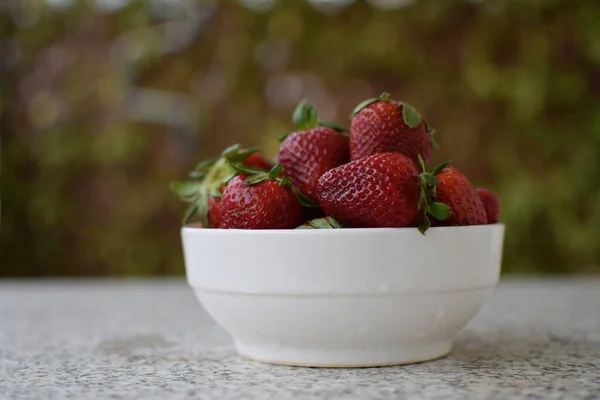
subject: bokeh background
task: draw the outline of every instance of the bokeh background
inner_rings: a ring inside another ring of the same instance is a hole
[[[507,273],[600,273],[600,3],[596,0],[413,0],[276,0],[205,1],[177,0],[1,0],[0,9],[2,73],[1,132],[2,136],[0,276],[52,276],[163,275],[184,273],[178,230],[184,207],[168,190],[168,181],[182,177],[198,161],[233,143],[258,144],[268,156],[276,155],[277,137],[291,129],[290,116],[295,104],[304,97],[316,104],[324,117],[348,127],[350,111],[359,101],[386,91],[414,105],[435,129],[442,148],[433,155],[436,162],[449,159],[477,185],[497,190],[503,203],[502,220],[508,225],[503,269]]]

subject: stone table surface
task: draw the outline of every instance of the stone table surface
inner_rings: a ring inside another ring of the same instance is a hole
[[[481,311],[460,334],[450,356],[423,364],[367,369],[318,369],[265,365],[240,359],[235,356],[229,339],[204,312],[183,280],[150,281],[72,280],[0,281],[0,399],[103,399],[107,398],[180,399],[455,399],[600,399],[600,277],[574,279],[503,280]]]

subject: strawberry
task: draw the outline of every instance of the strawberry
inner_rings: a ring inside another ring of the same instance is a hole
[[[493,224],[498,222],[500,213],[500,203],[499,199],[495,193],[487,189],[481,188],[477,188],[476,192],[483,203],[487,218],[487,224]]]
[[[418,112],[409,104],[390,101],[390,94],[384,93],[378,98],[365,100],[356,107],[352,115],[350,138],[350,152],[351,160],[355,160],[378,153],[389,152],[400,153],[411,159],[414,163],[418,162],[419,155],[427,161],[431,152],[432,145],[438,147],[433,138],[434,130],[429,128]]]
[[[462,174],[453,168],[445,168],[440,171],[435,173],[438,183],[436,189],[436,200],[449,206],[451,211],[451,216],[443,221],[436,220],[432,221],[435,226],[464,225],[481,225],[487,223],[487,217],[484,205],[479,196],[468,180],[466,176]]]
[[[220,224],[220,204],[221,198],[217,197],[209,196],[208,201],[208,211],[207,215],[210,228],[219,228]]]
[[[428,183],[434,176],[425,172],[420,175],[414,164],[409,158],[397,153],[377,153],[335,168],[327,172],[318,180],[318,201],[326,213],[344,225],[351,227],[407,227],[419,225],[423,233],[429,226],[426,211],[444,219],[447,208],[444,204],[435,203],[429,194]]]
[[[240,165],[234,166],[240,174],[230,180],[223,192],[220,204],[220,228],[229,229],[289,229],[297,227],[303,221],[301,204],[291,186],[291,180],[287,178],[278,178],[283,168],[279,165],[273,168],[269,173],[250,170]]]
[[[268,171],[271,167],[268,161],[254,149],[243,149],[240,145],[236,144],[224,150],[220,157],[215,158],[199,163],[190,174],[194,181],[187,181],[171,182],[171,190],[184,201],[191,203],[184,215],[183,224],[186,224],[195,214],[205,227],[215,228],[219,226],[219,202],[225,182],[233,177],[237,173],[230,163],[238,163],[252,168],[256,171]]]
[[[318,113],[315,107],[303,101],[299,104],[294,113],[293,120],[296,127],[301,130],[292,133],[284,137],[277,156],[276,162],[283,165],[283,173],[292,179],[293,183],[297,190],[314,203],[317,199],[317,186],[319,178],[327,171],[349,161],[349,150],[348,139],[343,135],[344,129],[332,123],[318,121]]]

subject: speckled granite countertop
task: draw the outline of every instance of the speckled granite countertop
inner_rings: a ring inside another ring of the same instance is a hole
[[[479,314],[460,335],[450,356],[428,363],[396,367],[336,370],[298,368],[266,365],[241,360],[234,356],[228,337],[205,314],[183,281],[0,281],[0,399],[76,399],[131,398],[158,399],[172,398],[227,399],[485,399],[600,399],[600,277],[574,280],[504,280]]]

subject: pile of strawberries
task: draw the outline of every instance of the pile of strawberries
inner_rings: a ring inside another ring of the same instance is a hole
[[[303,101],[296,109],[292,118],[296,131],[281,138],[281,145],[274,166],[254,148],[248,149],[235,145],[225,150],[220,157],[200,163],[190,174],[192,181],[172,182],[171,189],[183,200],[190,203],[184,218],[184,224],[196,215],[203,227],[229,229],[333,229],[337,228],[418,227],[423,234],[431,226],[474,225],[494,223],[498,221],[500,206],[497,196],[487,189],[474,189],[466,177],[447,163],[429,169],[427,162],[435,143],[434,132],[415,109],[408,104],[392,101],[385,92],[380,97],[364,101],[353,111],[350,133],[335,123],[319,121],[317,109]]]

